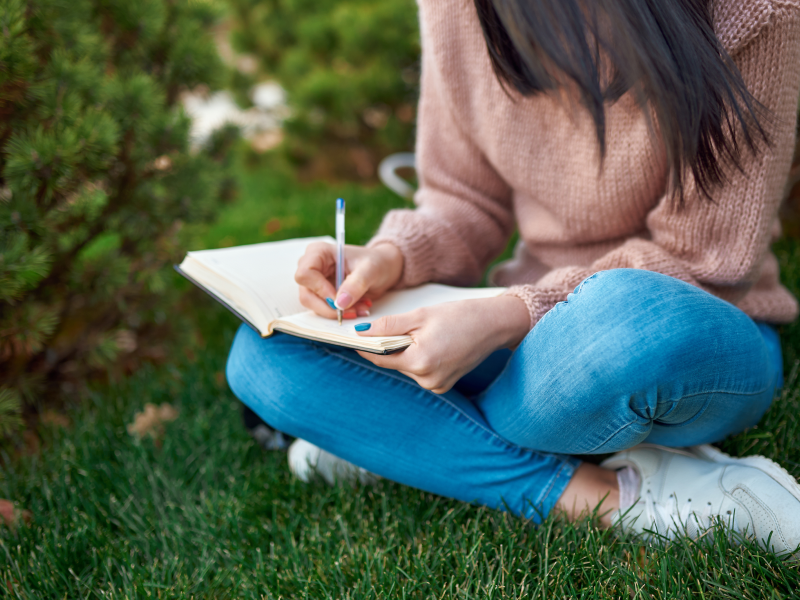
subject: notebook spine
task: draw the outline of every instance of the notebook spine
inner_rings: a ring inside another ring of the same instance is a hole
[[[209,296],[223,306],[259,335],[259,336],[264,337],[254,324],[249,321],[248,319],[232,306],[223,299],[212,292],[207,288],[182,270],[179,265],[176,264],[172,266],[176,272],[202,290]]]

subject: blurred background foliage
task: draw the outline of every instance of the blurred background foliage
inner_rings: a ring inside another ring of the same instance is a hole
[[[352,200],[347,232],[353,242],[366,242],[386,209],[405,203],[382,188],[342,182],[348,180],[374,183],[376,166],[386,154],[413,149],[420,51],[415,0],[94,0],[0,0],[0,375],[0,437],[20,427],[23,405],[33,408],[50,397],[80,398],[88,380],[130,373],[145,361],[159,362],[205,343],[222,343],[221,330],[236,324],[169,269],[190,248],[226,246],[317,234],[328,229],[329,199],[341,194]],[[218,131],[200,147],[190,145],[191,122],[181,105],[183,92],[229,88],[244,105],[254,83],[275,80],[288,92],[281,144],[262,155],[245,146],[232,126]],[[800,288],[800,142],[782,214],[787,237],[776,245],[784,280],[794,292]],[[798,357],[800,323],[783,328],[787,366]],[[228,41],[252,65],[245,70],[221,61]]]
[[[230,7],[233,46],[237,50],[253,56],[259,65],[259,75],[274,78],[287,90],[290,115],[284,123],[285,138],[282,150],[307,178],[374,178],[378,161],[389,153],[413,149],[416,102],[418,96],[420,51],[416,2],[411,0],[226,0]]]
[[[130,371],[140,360],[165,351],[147,340],[176,332],[166,311],[172,291],[170,264],[180,259],[186,246],[185,224],[210,221],[234,191],[229,171],[229,148],[238,134],[229,127],[219,132],[201,150],[189,152],[189,119],[177,101],[181,90],[201,85],[219,87],[227,75],[209,35],[222,14],[217,4],[191,0],[0,0],[1,38],[0,53],[0,436],[19,426],[21,403],[33,405],[54,394],[77,392],[90,375]]]

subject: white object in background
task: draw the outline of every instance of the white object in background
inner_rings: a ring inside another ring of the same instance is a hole
[[[415,168],[415,153],[397,153],[386,157],[380,164],[378,171],[379,177],[383,184],[402,197],[409,199],[413,197],[415,190],[413,186],[397,174],[396,171],[401,168]]]
[[[250,92],[250,97],[254,105],[259,109],[263,111],[271,111],[283,109],[286,105],[286,95],[285,91],[280,85],[275,82],[266,82],[255,85]]]
[[[186,92],[180,97],[185,109],[192,120],[190,137],[193,147],[201,146],[214,131],[229,123],[239,126],[245,138],[260,146],[257,150],[262,151],[268,149],[270,143],[264,143],[267,138],[272,141],[272,145],[281,141],[281,122],[289,115],[285,102],[285,91],[275,82],[266,82],[254,86],[250,93],[254,106],[243,111],[237,104],[229,91],[220,91],[209,95],[195,92]]]

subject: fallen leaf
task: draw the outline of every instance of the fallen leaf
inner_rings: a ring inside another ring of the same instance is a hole
[[[63,428],[68,428],[71,424],[70,420],[67,416],[52,410],[45,410],[40,417],[40,421],[45,424],[52,425]]]
[[[0,499],[0,524],[5,524],[13,529],[21,520],[25,525],[31,521],[32,515],[31,511],[25,510],[17,509],[12,502],[4,499]]]
[[[265,130],[254,135],[250,140],[251,147],[258,153],[263,153],[278,146],[283,140],[283,134],[282,130]]]
[[[277,217],[273,217],[264,224],[262,228],[262,232],[266,235],[271,235],[281,230],[282,226],[281,220]]]
[[[134,331],[122,329],[116,332],[115,337],[115,341],[118,349],[125,353],[130,353],[135,351],[138,346],[137,336]]]
[[[32,430],[29,429],[24,431],[22,435],[23,443],[22,454],[25,456],[31,456],[38,455],[41,447],[41,442],[39,436]]]
[[[135,413],[134,422],[127,426],[127,430],[130,434],[141,438],[148,434],[157,440],[164,432],[163,424],[177,419],[179,415],[178,411],[168,403],[162,403],[159,407],[151,403],[146,403],[144,411]]]
[[[367,179],[373,176],[375,171],[375,166],[369,151],[361,147],[355,147],[349,149],[349,154],[358,174],[362,178]]]
[[[159,408],[159,415],[160,419],[164,422],[168,422],[176,420],[179,416],[179,412],[173,407],[167,403],[163,403]]]
[[[226,376],[224,372],[222,371],[217,371],[214,376],[217,386],[222,387],[225,385],[226,381]]]
[[[402,104],[396,109],[395,113],[397,117],[401,122],[405,123],[409,123],[413,121],[415,116],[415,112],[413,106],[409,104]]]
[[[7,523],[10,523],[14,522],[15,509],[13,503],[7,500],[0,499],[0,517],[2,517],[3,521]]]
[[[13,594],[14,592],[14,586],[19,586],[19,582],[15,579],[11,580],[12,579],[6,579],[6,586],[9,592],[9,593]]]
[[[163,171],[169,170],[172,166],[172,161],[170,157],[166,155],[162,155],[153,161],[153,166],[156,170]]]

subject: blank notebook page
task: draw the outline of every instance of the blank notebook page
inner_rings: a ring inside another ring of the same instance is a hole
[[[333,242],[332,238],[325,237],[258,244],[232,248],[188,252],[189,256],[207,266],[228,279],[243,290],[247,291],[258,303],[266,315],[273,319],[285,317],[307,311],[299,302],[299,286],[294,279],[298,261],[303,255],[308,244],[317,241]]]

